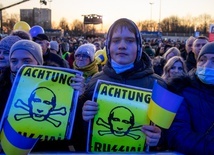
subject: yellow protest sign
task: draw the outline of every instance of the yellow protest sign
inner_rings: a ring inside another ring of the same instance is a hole
[[[95,115],[94,119],[89,126],[89,131],[87,151],[92,152],[141,152],[144,150],[145,140],[145,135],[141,131],[142,125],[150,124],[147,114],[148,109],[148,105],[150,101],[151,95],[151,90],[139,88],[121,84],[109,82],[108,81],[98,80],[93,96],[93,100],[98,103],[99,107],[98,113]]]
[[[21,68],[17,74],[10,94],[4,114],[3,119],[7,119],[13,130],[22,135],[26,137],[36,138],[46,140],[56,140],[69,139],[71,136],[75,113],[78,95],[78,92],[73,89],[70,85],[72,81],[71,78],[78,74],[82,75],[82,73],[78,71],[64,68],[49,67],[41,66],[34,66],[26,65]],[[1,128],[5,125],[1,124]]]

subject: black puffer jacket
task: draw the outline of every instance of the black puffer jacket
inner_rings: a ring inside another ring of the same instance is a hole
[[[91,79],[87,85],[84,93],[80,98],[78,103],[76,119],[74,130],[78,130],[83,129],[88,125],[82,120],[82,107],[86,100],[92,100],[92,98],[96,84],[99,79],[112,82],[119,83],[132,86],[149,89],[153,88],[154,81],[157,80],[160,84],[165,86],[165,84],[161,77],[154,73],[151,62],[151,60],[148,55],[144,52],[142,50],[142,40],[141,35],[135,23],[134,24],[131,20],[124,18],[122,18],[114,22],[113,24],[110,28],[107,34],[106,45],[106,50],[108,61],[101,72],[95,74]],[[114,32],[114,28],[115,30],[119,24],[120,25],[121,24],[128,25],[134,29],[135,29],[134,33],[135,35],[137,46],[136,54],[136,58],[134,62],[134,67],[119,74],[117,74],[111,65],[111,60],[110,47],[112,36]],[[86,139],[85,135],[81,134],[81,137],[82,143],[79,143],[79,145],[84,144],[86,144]],[[84,124],[86,126],[80,126]],[[81,133],[85,133],[80,131],[79,131]],[[79,119],[79,121],[76,120]],[[72,134],[75,135],[77,134]]]
[[[0,120],[2,117],[2,115],[4,111],[5,105],[6,107],[7,100],[9,96],[10,91],[12,86],[10,79],[10,68],[6,68],[4,72],[1,74],[0,79]]]
[[[199,155],[203,154],[208,155],[214,155],[214,118],[214,98],[213,94],[214,90],[214,86],[205,84],[200,81],[195,73],[195,70],[190,70],[192,71],[189,77],[191,80],[188,85],[183,85],[181,90],[179,90],[179,93],[184,99],[180,106],[173,122],[171,126],[167,132],[168,145],[171,150],[179,152],[188,155]]]
[[[87,127],[87,123],[82,120],[82,107],[86,100],[92,100],[94,89],[96,85],[97,80],[100,79],[113,82],[129,85],[139,87],[141,88],[152,89],[154,81],[157,80],[162,86],[166,87],[165,82],[156,74],[154,74],[154,72],[152,68],[151,62],[147,54],[143,53],[142,59],[143,60],[136,63],[135,67],[123,73],[119,74],[116,73],[109,63],[104,66],[103,71],[102,71],[98,73],[93,76],[88,84],[84,93],[80,98],[78,104],[76,115],[76,119],[74,131],[75,134],[73,134],[76,140],[80,140],[79,143],[76,142],[77,147],[81,145],[83,150],[86,145]],[[85,128],[85,131],[80,131],[80,130]],[[82,135],[77,136],[79,132]]]
[[[100,79],[113,82],[129,85],[144,88],[151,89],[153,88],[153,84],[155,80],[159,80],[158,81],[161,85],[165,86],[165,84],[163,80],[158,75],[154,73],[150,59],[147,54],[143,53],[141,61],[137,62],[135,65],[135,67],[120,74],[117,74],[113,68],[111,67],[110,63],[108,63],[104,66],[103,71],[96,74],[95,75],[91,80],[88,85],[84,94],[84,96],[85,94],[87,99],[91,99],[97,80]]]

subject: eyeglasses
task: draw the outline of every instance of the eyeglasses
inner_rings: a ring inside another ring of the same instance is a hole
[[[79,54],[75,55],[75,57],[76,59],[80,59],[81,58],[85,60],[91,57],[87,56],[89,55],[83,54]]]

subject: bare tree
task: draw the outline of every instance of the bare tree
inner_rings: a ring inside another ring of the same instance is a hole
[[[13,27],[15,24],[16,23],[20,20],[19,17],[19,15],[17,14],[10,14],[10,16],[7,12],[3,11],[3,16],[2,14],[3,18],[3,24],[2,22],[3,30],[5,33],[10,33],[13,29]]]
[[[204,33],[202,34],[207,34],[209,29],[208,26],[209,28],[209,23],[211,23],[212,19],[211,15],[205,14],[203,14],[199,16],[198,19],[198,20],[200,24],[199,23],[199,28],[200,32]]]
[[[67,20],[64,18],[62,18],[59,23],[58,29],[59,28],[65,30],[63,31],[68,31],[69,29]]]
[[[57,28],[57,24],[54,20],[52,23],[53,24],[51,24],[53,29],[57,29],[58,27]]]
[[[84,27],[83,22],[79,21],[81,20],[75,19],[71,24],[70,28],[73,34],[79,35],[83,34],[84,30]]]

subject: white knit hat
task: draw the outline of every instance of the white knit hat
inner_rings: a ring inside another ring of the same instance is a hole
[[[88,43],[86,44],[82,44],[84,45],[79,46],[75,52],[75,56],[78,54],[85,54],[89,56],[92,63],[94,60],[96,48],[94,44]]]

